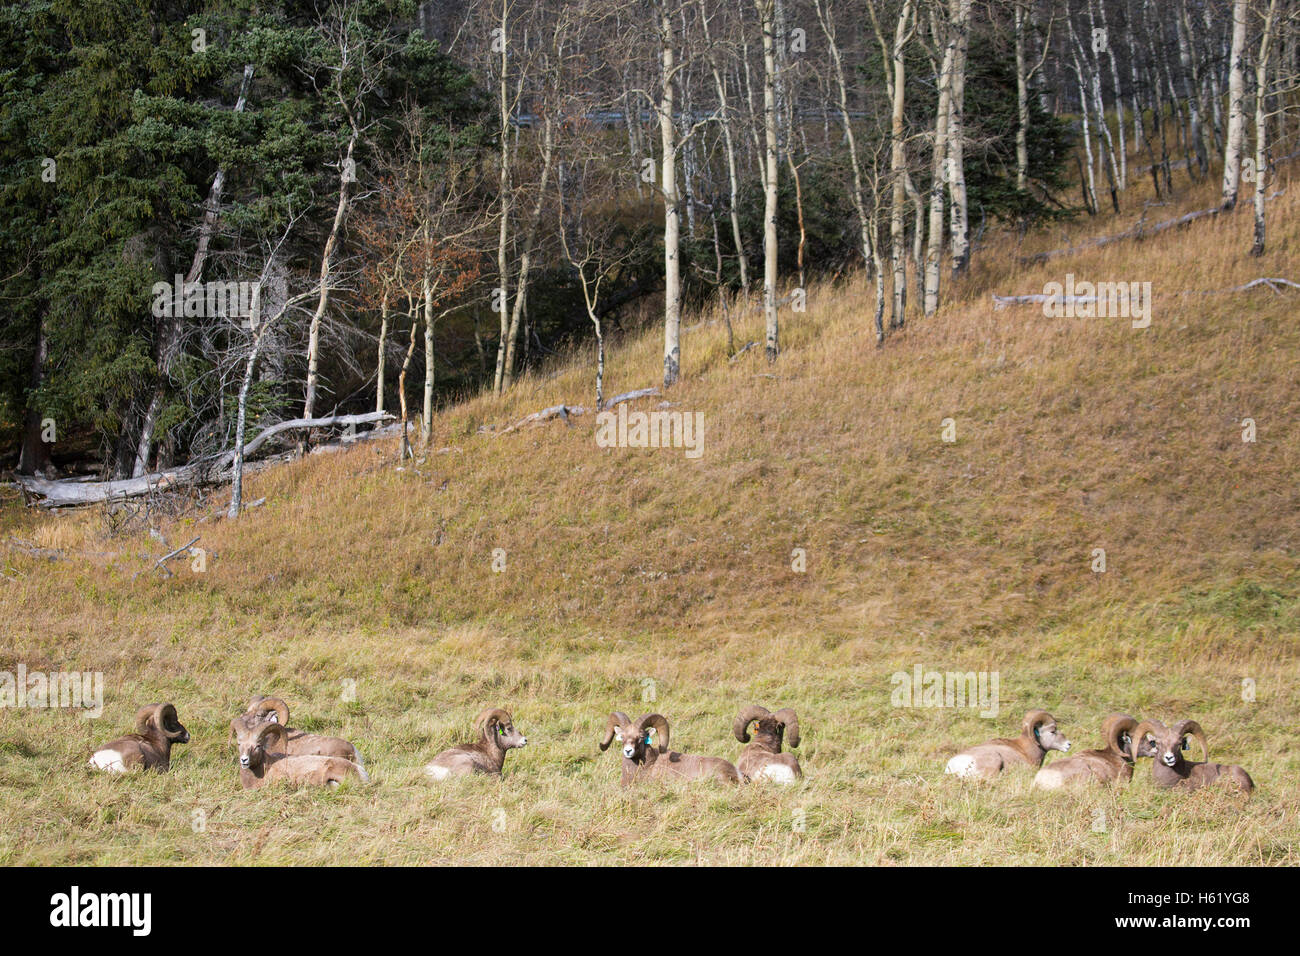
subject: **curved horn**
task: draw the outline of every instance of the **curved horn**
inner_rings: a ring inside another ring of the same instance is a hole
[[[172,703],[168,702],[159,706],[157,713],[158,726],[166,736],[176,739],[186,733],[179,720],[176,708]],[[168,729],[169,723],[179,729],[173,730]]]
[[[248,713],[259,715],[274,712],[279,723],[288,728],[290,718],[288,706],[282,699],[274,697],[259,697],[250,702]]]
[[[1138,725],[1137,720],[1128,714],[1114,713],[1105,718],[1102,725],[1102,737],[1107,748],[1125,758],[1134,759],[1136,750],[1136,739],[1133,735],[1133,731]],[[1129,750],[1124,749],[1123,738],[1126,734],[1129,738]]]
[[[641,716],[636,723],[642,730],[652,727],[656,728],[658,740],[655,746],[660,754],[668,752],[670,731],[668,722],[661,714],[652,713]]]
[[[154,703],[141,708],[137,711],[135,721],[135,733],[142,734],[146,732],[149,724],[158,712],[164,705],[160,703]]]
[[[1036,738],[1036,730],[1045,723],[1055,720],[1048,711],[1041,709],[1035,709],[1027,712],[1023,720],[1022,727],[1022,732],[1029,736]]]
[[[749,743],[751,739],[748,730],[750,723],[761,717],[767,716],[771,713],[765,708],[759,705],[750,705],[742,710],[733,723],[733,735],[742,743]]]
[[[495,707],[489,707],[482,711],[474,720],[474,726],[483,736],[488,737],[488,729],[494,720],[498,724],[510,724],[512,720],[511,715],[503,709]]]
[[[260,727],[255,738],[255,742],[262,743],[267,750],[271,749],[269,737],[277,737],[281,746],[287,745],[287,733],[285,727],[279,723],[268,722]]]
[[[1154,756],[1154,754],[1139,754],[1139,749],[1148,734],[1158,736],[1167,730],[1163,724],[1153,719],[1142,720],[1134,729],[1132,735],[1134,757],[1143,756]]]
[[[797,747],[799,743],[799,725],[795,711],[791,708],[782,708],[775,713],[775,718],[785,726],[785,741],[791,747]]]
[[[599,746],[601,751],[605,751],[613,740],[616,726],[625,726],[631,724],[630,718],[624,712],[613,712],[609,715],[603,739]]]
[[[1184,736],[1189,734],[1196,738],[1202,747],[1203,762],[1209,761],[1207,736],[1196,720],[1187,719],[1179,722],[1172,728],[1174,733],[1181,743]]]

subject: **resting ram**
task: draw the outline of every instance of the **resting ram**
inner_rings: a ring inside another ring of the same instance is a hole
[[[441,780],[454,776],[476,773],[501,775],[507,751],[527,746],[527,738],[514,726],[511,714],[504,709],[492,707],[481,712],[473,723],[480,735],[478,740],[450,748],[439,753],[425,768],[426,775],[433,780]]]
[[[1226,765],[1210,762],[1205,732],[1195,720],[1185,719],[1167,728],[1157,720],[1144,720],[1133,732],[1136,748],[1135,756],[1153,759],[1153,780],[1157,786],[1165,789],[1176,788],[1192,790],[1220,783],[1233,787],[1249,795],[1255,786],[1249,774],[1239,765]],[[1193,762],[1185,760],[1183,752],[1190,747],[1190,738],[1195,738],[1200,745],[1205,761]]]
[[[1085,751],[1075,756],[1055,761],[1041,768],[1035,776],[1034,786],[1041,789],[1052,790],[1076,783],[1102,783],[1127,782],[1132,778],[1135,748],[1134,732],[1139,722],[1129,714],[1115,713],[1105,718],[1102,725],[1103,749]]]
[[[1026,714],[1022,723],[1022,733],[1018,738],[992,740],[965,750],[950,758],[944,772],[964,777],[991,778],[998,775],[1002,770],[1012,766],[1041,767],[1044,758],[1049,750],[1068,752],[1071,744],[1059,730],[1055,719],[1047,710],[1033,709]]]
[[[289,755],[315,755],[339,757],[364,767],[364,762],[357,748],[345,739],[308,733],[289,727],[290,717],[287,702],[277,697],[256,696],[251,700],[245,712],[232,722],[232,737],[238,738],[241,733],[246,735],[254,733],[266,723],[278,723],[286,729],[284,752]]]
[[[765,780],[781,783],[794,783],[803,777],[799,763],[793,754],[782,752],[783,739],[788,734],[789,747],[797,747],[800,741],[798,720],[794,709],[784,708],[774,713],[759,705],[751,705],[740,712],[733,725],[733,733],[740,742],[747,744],[736,763],[741,778],[746,781]],[[751,743],[750,728],[753,724],[753,739]]]
[[[239,737],[239,773],[241,785],[246,789],[257,789],[274,782],[286,782],[316,786],[337,786],[345,780],[354,779],[368,783],[369,778],[364,769],[351,761],[340,757],[320,755],[290,755],[284,751],[288,743],[286,728],[275,722],[265,723],[255,729],[241,731],[235,728],[239,721],[233,721],[232,725]]]
[[[605,732],[599,748],[603,753],[616,738],[622,745],[622,785],[627,786],[640,779],[678,777],[695,780],[713,780],[724,782],[738,783],[740,779],[736,766],[720,758],[683,754],[669,750],[670,731],[668,721],[658,713],[646,714],[634,721],[622,712],[614,712],[609,715]]]
[[[92,768],[112,772],[124,772],[136,768],[150,769],[164,772],[169,769],[171,747],[175,744],[186,744],[191,739],[188,731],[179,721],[175,706],[171,703],[156,703],[142,708],[136,713],[136,733],[127,734],[108,743],[95,750],[88,763]]]

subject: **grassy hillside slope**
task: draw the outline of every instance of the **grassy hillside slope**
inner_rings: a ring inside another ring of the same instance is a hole
[[[1030,267],[1019,256],[1130,227],[1138,214],[1088,221],[1023,243],[990,238],[945,310],[876,346],[868,330],[873,294],[861,281],[811,290],[807,313],[784,315],[784,356],[770,367],[756,348],[730,363],[721,315],[703,314],[684,336],[685,380],[668,396],[678,410],[704,413],[704,451],[597,448],[590,414],[494,437],[479,430],[561,401],[592,405],[591,355],[575,355],[501,399],[472,398],[434,422],[436,453],[402,468],[387,441],[268,470],[252,478],[248,496],[268,501],[236,522],[181,519],[160,527],[173,547],[198,534],[212,556],[206,572],[132,576],[163,548],[146,536],[107,538],[101,513],[38,517],[10,500],[0,512],[0,537],[63,550],[55,562],[9,547],[0,584],[0,668],[103,670],[107,687],[105,717],[94,722],[67,711],[0,710],[0,863],[612,863],[616,862],[1298,864],[1300,754],[1294,740],[1300,672],[1300,329],[1297,293],[1190,294],[1275,275],[1300,280],[1300,198],[1293,188],[1271,204],[1269,254],[1250,259],[1246,209],[1141,243],[1122,243]],[[945,758],[965,744],[1016,732],[1024,709],[1049,707],[1079,749],[1097,746],[1100,720],[1109,711],[1203,723],[1215,760],[1244,763],[1260,788],[1255,799],[1155,791],[1144,761],[1129,789],[1046,795],[1031,791],[1027,773],[976,786],[943,776]],[[751,702],[800,712],[806,782],[795,789],[656,786],[620,791],[618,759],[595,746],[610,709],[666,714],[675,748],[736,759],[730,720]],[[226,725],[253,692],[287,697],[298,727],[344,733],[364,751],[376,784],[331,792],[239,790]],[[128,729],[137,705],[171,699],[194,737],[166,775],[111,780],[82,769],[89,747]],[[1144,331],[1121,319],[1047,319],[1034,307],[993,311],[989,293],[1035,293],[1070,273],[1094,281],[1152,281],[1155,315]],[[439,749],[468,738],[471,718],[490,703],[508,707],[532,743],[509,757],[504,777],[430,787],[420,768]],[[926,671],[997,671],[1002,710],[891,707],[892,673]],[[654,327],[613,344],[606,394],[655,383],[662,339]],[[1151,222],[1214,204],[1208,187],[1145,214]],[[762,337],[760,314],[737,323],[738,343]],[[1259,440],[1242,442],[1244,418],[1255,419]],[[1106,573],[1092,572],[1094,548],[1106,550]],[[806,573],[792,569],[793,549],[806,549]],[[946,418],[955,420],[956,443],[940,438]]]

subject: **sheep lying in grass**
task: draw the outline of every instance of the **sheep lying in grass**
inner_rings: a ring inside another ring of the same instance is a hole
[[[1135,756],[1153,759],[1153,779],[1158,787],[1168,789],[1175,788],[1191,790],[1220,783],[1233,787],[1249,795],[1255,787],[1250,775],[1240,766],[1213,763],[1209,761],[1207,737],[1197,721],[1186,719],[1167,728],[1157,720],[1144,720],[1133,732],[1136,748]],[[1184,759],[1183,751],[1189,748],[1191,737],[1200,743],[1204,762],[1191,762]]]
[[[511,715],[502,708],[488,708],[480,713],[474,723],[480,734],[480,740],[450,748],[438,754],[425,768],[426,775],[432,780],[442,780],[452,776],[476,773],[501,774],[508,749],[524,748],[527,744],[527,738],[514,727]]]
[[[634,721],[621,711],[609,714],[605,733],[599,747],[603,753],[615,738],[622,744],[622,785],[626,786],[641,778],[662,778],[674,776],[690,779],[710,779],[722,782],[738,783],[740,779],[737,768],[725,759],[683,754],[669,750],[669,726],[667,720],[660,714],[647,714]]]
[[[967,749],[949,759],[944,772],[963,777],[992,778],[1008,767],[1017,766],[1040,767],[1048,750],[1068,752],[1072,744],[1059,732],[1055,719],[1046,710],[1036,709],[1025,714],[1020,737],[1010,739],[997,739]]]
[[[166,772],[170,765],[170,751],[173,744],[189,743],[190,736],[185,727],[179,722],[175,706],[170,703],[157,703],[141,708],[136,714],[136,732],[116,739],[97,749],[88,761],[91,768],[113,772],[124,772],[138,767]]]
[[[281,698],[256,696],[252,699],[244,714],[232,720],[232,738],[237,738],[241,732],[252,733],[267,723],[278,723],[286,729],[284,752],[290,756],[315,755],[339,757],[350,761],[364,768],[364,763],[356,746],[341,738],[307,733],[289,727],[289,707]]]
[[[245,789],[256,789],[273,782],[286,782],[319,786],[338,786],[343,780],[354,779],[368,783],[369,779],[364,769],[344,758],[320,755],[290,755],[284,752],[287,742],[287,731],[281,724],[271,722],[252,729],[240,727],[236,730],[239,744],[240,782]]]
[[[760,705],[751,705],[740,712],[733,725],[733,733],[740,742],[747,744],[736,764],[740,776],[744,781],[768,780],[780,783],[794,783],[803,776],[798,761],[793,754],[782,752],[783,736],[788,733],[788,742],[791,747],[798,747],[800,738],[798,719],[793,709],[784,708],[773,714]],[[749,726],[754,725],[753,742],[750,742]]]
[[[1139,722],[1130,715],[1115,712],[1104,719],[1102,726],[1103,749],[1089,750],[1072,757],[1056,761],[1040,769],[1034,779],[1034,786],[1041,789],[1054,790],[1073,783],[1099,783],[1128,782],[1132,776],[1135,752],[1134,732]]]

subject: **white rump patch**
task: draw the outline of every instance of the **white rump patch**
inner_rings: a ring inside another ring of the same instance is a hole
[[[358,761],[358,772],[360,780],[364,783],[369,783],[370,779],[364,767]]]
[[[89,762],[91,768],[113,772],[126,772],[127,768],[124,763],[121,753],[115,750],[105,749],[94,753]]]
[[[1050,767],[1046,767],[1039,770],[1034,779],[1033,786],[1041,789],[1048,790],[1060,789],[1064,784],[1064,778],[1059,771]]]
[[[354,755],[353,762],[364,771],[365,764],[359,751],[354,746]]]
[[[959,754],[949,759],[944,772],[962,777],[976,776],[976,762],[973,756],[966,754]]]
[[[450,769],[439,765],[431,764],[426,766],[425,771],[427,776],[434,780],[443,780],[450,776]]]
[[[762,769],[757,775],[772,781],[783,784],[792,784],[798,782],[793,769],[783,764],[769,764]]]

